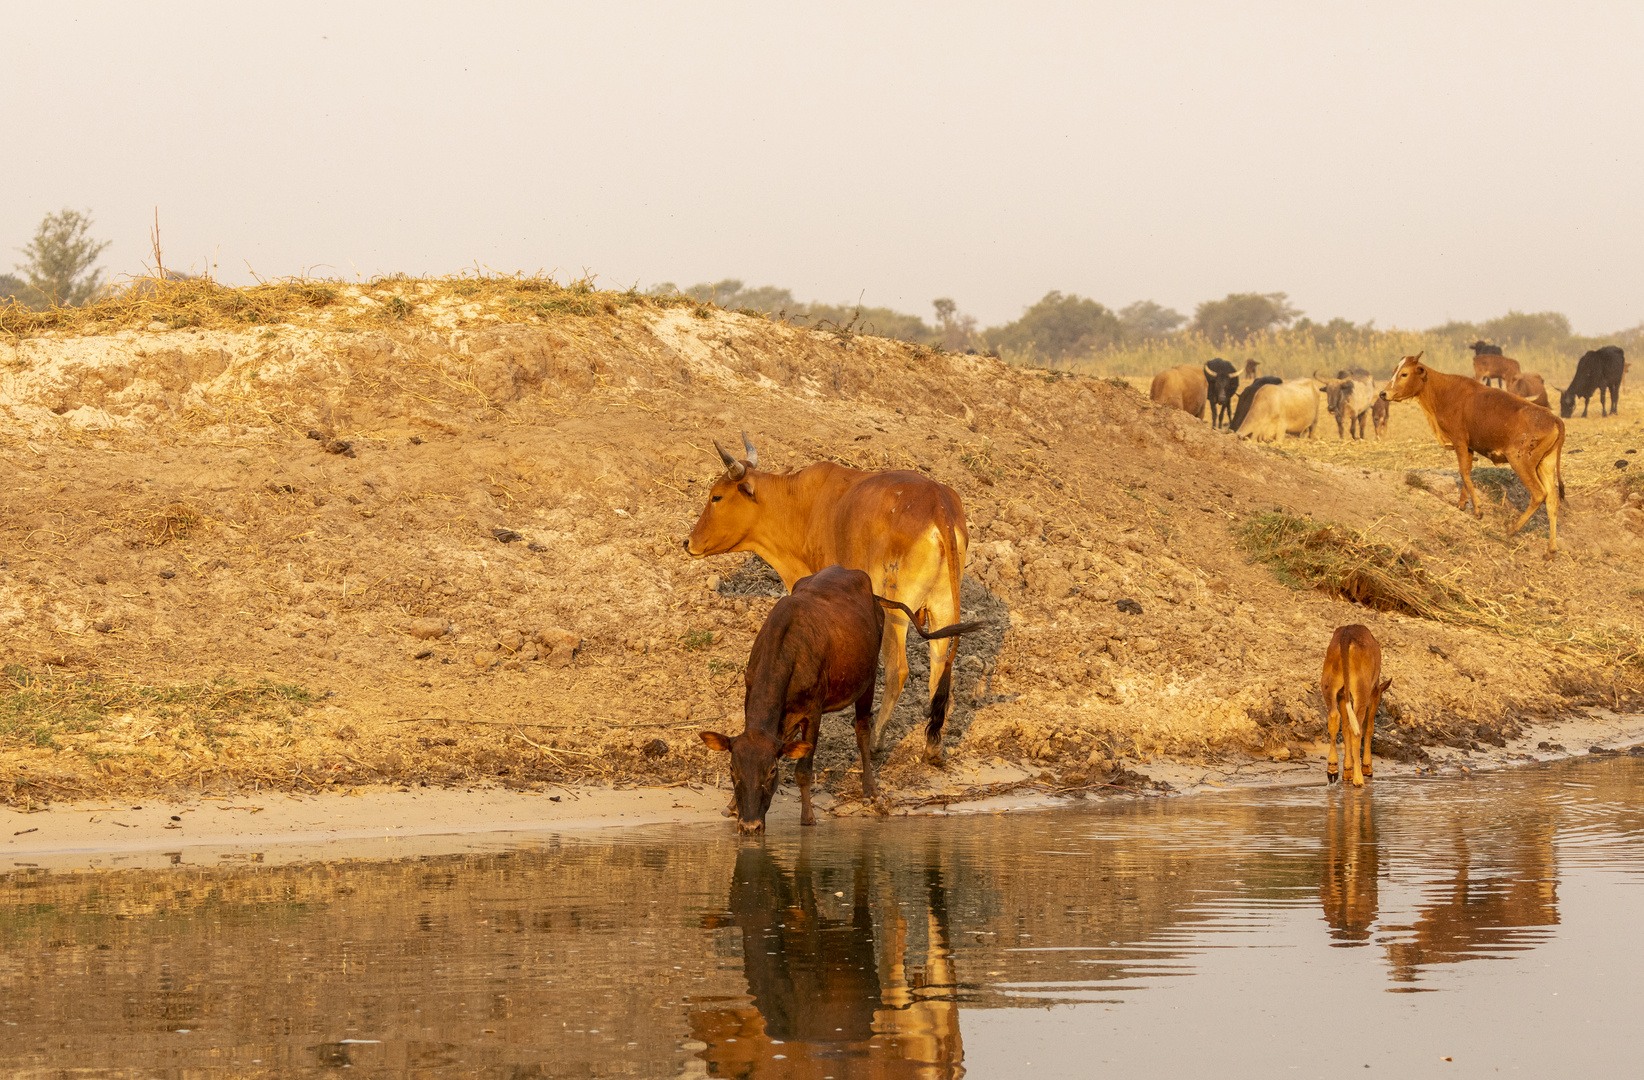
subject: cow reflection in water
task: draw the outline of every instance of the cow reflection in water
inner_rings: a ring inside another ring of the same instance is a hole
[[[1324,915],[1336,944],[1343,946],[1368,943],[1377,913],[1380,860],[1376,836],[1374,799],[1363,791],[1343,791],[1328,809],[1325,828],[1324,863],[1321,873],[1320,897]]]
[[[1453,831],[1449,858],[1435,853],[1432,860],[1451,862],[1450,876],[1427,892],[1434,901],[1423,905],[1414,926],[1387,928],[1403,932],[1385,946],[1394,981],[1405,983],[1418,981],[1423,966],[1494,957],[1531,948],[1551,936],[1544,928],[1559,924],[1553,824],[1549,821],[1517,822],[1509,823],[1487,842],[1469,844],[1459,823]]]
[[[761,846],[748,845],[738,853],[726,915],[708,916],[708,926],[735,926],[742,931],[743,964],[753,1006],[704,1008],[689,1014],[693,1035],[707,1046],[699,1054],[715,1077],[899,1077],[944,1078],[960,1076],[962,1060],[944,893],[938,868],[927,870],[928,949],[923,971],[908,972],[906,917],[919,906],[883,896],[883,940],[876,941],[873,911],[876,889],[868,852],[856,854],[849,899],[841,899],[817,880],[805,843],[791,875]]]
[[[1395,983],[1419,982],[1423,967],[1491,957],[1532,947],[1546,938],[1545,928],[1559,924],[1556,869],[1553,844],[1554,828],[1550,820],[1510,822],[1484,843],[1466,841],[1460,823],[1451,828],[1451,842],[1425,848],[1417,866],[1394,866],[1400,877],[1413,873],[1429,878],[1415,921],[1408,925],[1377,924],[1380,882],[1387,859],[1378,843],[1375,799],[1360,791],[1346,791],[1328,807],[1319,898],[1331,936],[1340,945],[1366,944],[1374,934],[1383,946]]]

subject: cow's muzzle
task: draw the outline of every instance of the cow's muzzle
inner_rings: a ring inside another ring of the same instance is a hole
[[[765,822],[761,820],[751,822],[738,820],[737,830],[740,835],[762,835],[765,830]]]

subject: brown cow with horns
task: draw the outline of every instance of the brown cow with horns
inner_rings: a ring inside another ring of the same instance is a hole
[[[1442,446],[1456,451],[1462,491],[1457,507],[1464,510],[1471,501],[1475,518],[1484,516],[1471,480],[1473,454],[1483,454],[1496,464],[1508,463],[1530,494],[1529,506],[1508,531],[1509,537],[1521,529],[1538,507],[1546,505],[1549,522],[1548,559],[1556,552],[1558,505],[1564,494],[1561,473],[1561,455],[1565,432],[1563,421],[1546,409],[1501,390],[1484,386],[1475,379],[1443,373],[1422,363],[1420,355],[1404,357],[1381,396],[1392,402],[1416,399]]]
[[[959,621],[961,575],[968,544],[968,530],[960,497],[953,489],[911,470],[863,471],[821,461],[788,475],[759,471],[757,451],[743,433],[746,459],[739,461],[714,442],[725,467],[684,547],[692,557],[749,550],[768,562],[791,591],[798,580],[834,564],[865,571],[875,593],[924,614],[923,624],[935,631]],[[951,694],[954,643],[948,637],[930,641],[929,708],[924,759],[932,765],[942,765],[941,736]],[[886,683],[872,738],[877,747],[907,679],[906,637],[910,619],[898,610],[886,616],[881,649]]]

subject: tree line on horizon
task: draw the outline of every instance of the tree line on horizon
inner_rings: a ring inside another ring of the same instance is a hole
[[[1121,351],[1168,351],[1189,338],[1231,351],[1255,346],[1263,336],[1283,333],[1290,342],[1310,340],[1321,348],[1346,344],[1369,345],[1383,333],[1372,320],[1358,325],[1342,317],[1316,322],[1291,305],[1286,292],[1236,293],[1197,304],[1191,317],[1149,299],[1114,310],[1093,299],[1054,290],[1026,308],[1017,320],[983,330],[949,298],[933,300],[933,321],[887,308],[798,301],[790,289],[773,286],[748,286],[740,279],[729,278],[682,288],[665,281],[647,291],[653,295],[685,294],[697,301],[768,318],[889,336],[954,351],[988,351],[1016,364],[1056,367]],[[1474,341],[1538,351],[1588,348],[1600,340],[1632,345],[1644,338],[1644,325],[1599,339],[1574,334],[1569,318],[1560,312],[1513,312],[1481,322],[1451,321],[1420,333],[1459,349]]]
[[[789,289],[772,285],[749,286],[741,279],[729,278],[683,288],[666,281],[646,290],[650,295],[687,295],[695,301],[766,318],[896,338],[957,352],[988,352],[1020,365],[1059,367],[1125,354],[1137,363],[1150,353],[1176,353],[1186,346],[1231,350],[1254,347],[1264,338],[1282,334],[1288,347],[1335,351],[1370,347],[1392,332],[1338,317],[1318,323],[1291,305],[1286,292],[1236,293],[1197,304],[1191,317],[1149,299],[1114,310],[1093,299],[1053,289],[1013,321],[983,329],[949,297],[932,300],[932,320],[886,307],[799,301]],[[85,304],[104,288],[105,273],[94,264],[110,243],[91,238],[91,212],[66,209],[45,215],[13,273],[0,273],[0,304],[9,301],[34,309]],[[1644,324],[1599,339],[1576,335],[1562,312],[1513,312],[1482,322],[1452,321],[1419,333],[1453,352],[1476,340],[1540,353],[1580,351],[1606,342],[1628,346],[1644,343]]]

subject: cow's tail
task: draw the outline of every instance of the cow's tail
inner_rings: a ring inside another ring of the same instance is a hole
[[[990,627],[991,623],[984,620],[958,623],[932,631],[927,631],[923,624],[923,616],[913,611],[901,602],[875,594],[875,599],[882,605],[899,610],[907,616],[913,629],[926,641],[948,638]]]
[[[1562,474],[1562,454],[1564,439],[1564,432],[1561,427],[1555,449],[1555,474],[1557,485],[1557,493],[1559,501],[1563,502],[1565,498],[1565,492]]]

